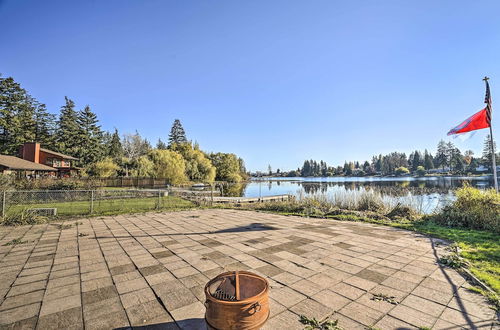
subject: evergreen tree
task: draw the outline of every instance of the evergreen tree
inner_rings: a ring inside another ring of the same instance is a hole
[[[0,77],[0,153],[16,155],[20,145],[26,142],[34,142],[36,135],[35,108],[35,100],[17,83],[11,77],[5,78]]]
[[[55,134],[56,130],[56,118],[54,114],[48,113],[44,104],[39,103],[35,101],[34,105],[35,109],[35,141],[40,143],[44,148],[52,149],[56,148]]]
[[[413,161],[411,165],[413,171],[416,171],[418,167],[423,165],[423,161],[421,155],[419,151],[415,151],[413,155]]]
[[[328,176],[328,167],[326,162],[321,160],[320,162],[320,166],[321,176],[324,177]]]
[[[376,161],[375,165],[375,169],[377,172],[381,172],[382,170],[382,159],[383,159],[382,155],[379,155]]]
[[[348,175],[348,176],[352,175],[354,167],[354,164],[351,162],[345,162],[343,169],[343,171],[344,175]]]
[[[13,143],[17,146],[16,149],[18,149],[20,145],[24,144],[26,142],[35,142],[36,136],[36,128],[34,100],[29,96],[27,96],[18,109],[16,116],[17,127],[18,131],[13,138]]]
[[[454,148],[451,152],[451,168],[456,171],[461,172],[465,169],[465,163],[464,158],[461,153],[461,152],[458,148]]]
[[[165,143],[160,139],[159,138],[156,146],[156,149],[163,150],[167,150],[168,148],[167,144]]]
[[[489,133],[484,140],[482,156],[482,165],[490,169],[492,169],[492,160],[493,150],[498,150],[496,149],[496,145],[495,141],[492,145],[491,140]]]
[[[363,165],[363,170],[368,173],[370,172],[370,163],[367,161],[365,161]]]
[[[77,140],[79,144],[77,150],[77,158],[79,158],[81,164],[88,165],[96,162],[104,158],[103,147],[102,143],[103,135],[100,124],[99,126],[96,114],[92,112],[88,105],[82,110],[77,113],[78,135]]]
[[[456,150],[456,148],[452,142],[451,141],[446,144],[446,150],[448,162],[448,165],[450,169],[453,168],[453,163],[452,165],[454,155]]]
[[[411,152],[408,158],[408,162],[410,169],[413,165],[413,164],[415,153],[413,152]]]
[[[169,145],[167,146],[171,147],[175,144],[179,144],[188,142],[187,141],[186,134],[181,123],[179,119],[175,119],[170,132],[169,137]]]
[[[78,150],[77,150],[80,146],[80,131],[78,123],[78,114],[75,109],[75,105],[73,101],[67,97],[65,97],[65,105],[61,107],[59,118],[57,125],[56,140],[57,150],[63,153],[76,157]]]
[[[425,149],[424,156],[424,168],[427,170],[432,169],[434,168],[434,164],[432,155],[426,150]]]
[[[440,140],[438,144],[437,149],[435,160],[436,167],[442,167],[442,169],[449,164],[449,158],[448,147],[444,140]]]
[[[119,134],[118,135],[118,131],[115,127],[115,130],[111,137],[109,141],[108,148],[108,156],[112,158],[112,159],[119,160],[123,155],[124,154],[122,145]]]
[[[300,172],[301,172],[301,176],[306,177],[311,176],[311,165],[308,159],[304,163]]]

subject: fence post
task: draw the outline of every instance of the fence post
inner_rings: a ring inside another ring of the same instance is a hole
[[[3,193],[2,204],[2,216],[3,220],[5,218],[6,210],[6,192],[4,189]]]
[[[92,214],[94,211],[94,190],[92,190],[91,193],[91,198],[90,213]]]
[[[214,193],[215,185],[213,182],[211,185],[211,202],[210,206],[213,206],[214,198]]]
[[[158,205],[157,209],[159,210],[161,206],[161,191],[162,190],[158,189]]]

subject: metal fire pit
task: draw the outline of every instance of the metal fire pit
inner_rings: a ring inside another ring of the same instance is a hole
[[[205,287],[206,303],[205,301],[206,311],[205,318],[209,329],[226,330],[250,330],[259,329],[267,320],[269,316],[269,302],[268,298],[269,286],[267,280],[260,276],[246,271],[224,272],[208,282]]]

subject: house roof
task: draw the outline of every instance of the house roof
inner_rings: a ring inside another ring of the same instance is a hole
[[[0,155],[0,165],[14,170],[25,170],[48,171],[58,171],[55,168],[41,164],[22,159],[17,157],[5,155]]]
[[[44,148],[40,148],[40,152],[41,151],[52,154],[53,155],[58,156],[64,159],[74,160],[78,160],[79,159],[68,155],[67,155],[53,151]]]

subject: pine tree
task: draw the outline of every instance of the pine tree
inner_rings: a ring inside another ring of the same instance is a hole
[[[112,158],[113,159],[118,160],[122,158],[124,153],[119,134],[117,129],[115,127],[115,130],[111,137],[109,141],[108,154],[108,156]]]
[[[77,139],[78,144],[77,151],[77,158],[79,158],[82,165],[89,165],[103,159],[104,154],[103,153],[102,143],[103,135],[100,125],[98,125],[98,120],[96,114],[92,112],[88,105],[82,110],[77,113],[78,136]]]
[[[448,148],[446,143],[442,140],[440,140],[437,147],[436,157],[435,158],[436,166],[444,168],[449,162]]]
[[[37,102],[34,103],[35,109],[35,141],[41,144],[45,148],[52,149],[56,148],[55,142],[56,123],[56,119],[55,115],[47,112],[45,105]]]
[[[434,168],[434,164],[432,155],[426,150],[425,149],[424,156],[424,168],[427,170],[432,169]]]
[[[156,146],[156,149],[163,150],[167,150],[168,148],[167,144],[165,143],[160,139],[159,138]]]
[[[461,152],[458,148],[454,148],[451,152],[451,159],[450,164],[452,169],[459,172],[464,170],[465,168],[465,163],[464,158],[461,153]]]
[[[423,162],[421,155],[419,151],[415,151],[413,155],[413,161],[411,165],[413,171],[416,171],[419,166],[422,166]]]
[[[381,154],[380,154],[377,159],[376,163],[375,164],[375,169],[377,172],[381,172],[382,170],[382,165],[383,161],[382,160],[383,158]]]
[[[27,96],[23,103],[20,106],[16,115],[17,126],[18,130],[17,134],[13,138],[13,143],[18,147],[26,142],[35,142],[36,134],[36,126],[35,115],[34,100],[29,96]]]
[[[409,167],[413,167],[413,165],[415,154],[414,152],[411,152],[408,158],[408,163]]]
[[[448,165],[451,170],[453,163],[452,165],[453,158],[456,148],[452,142],[451,141],[446,144],[446,146],[447,150],[446,150],[448,162]]]
[[[308,159],[304,163],[300,172],[301,172],[301,176],[302,176],[306,177],[311,175],[311,165]]]
[[[482,165],[490,169],[492,168],[492,160],[493,150],[497,150],[496,148],[496,144],[495,142],[491,143],[491,139],[489,133],[484,140],[482,156]]]
[[[79,128],[77,120],[78,114],[75,109],[75,105],[73,101],[67,97],[65,97],[65,105],[61,107],[59,118],[57,123],[56,140],[57,150],[63,153],[73,156],[78,153],[79,143]]]
[[[176,144],[186,143],[187,141],[186,134],[181,123],[179,119],[175,119],[170,132],[169,137],[169,148],[171,148]]]
[[[36,137],[35,107],[34,106],[35,100],[17,83],[11,77],[5,78],[0,77],[0,153],[13,155],[17,154],[19,146],[26,142],[33,142]]]

